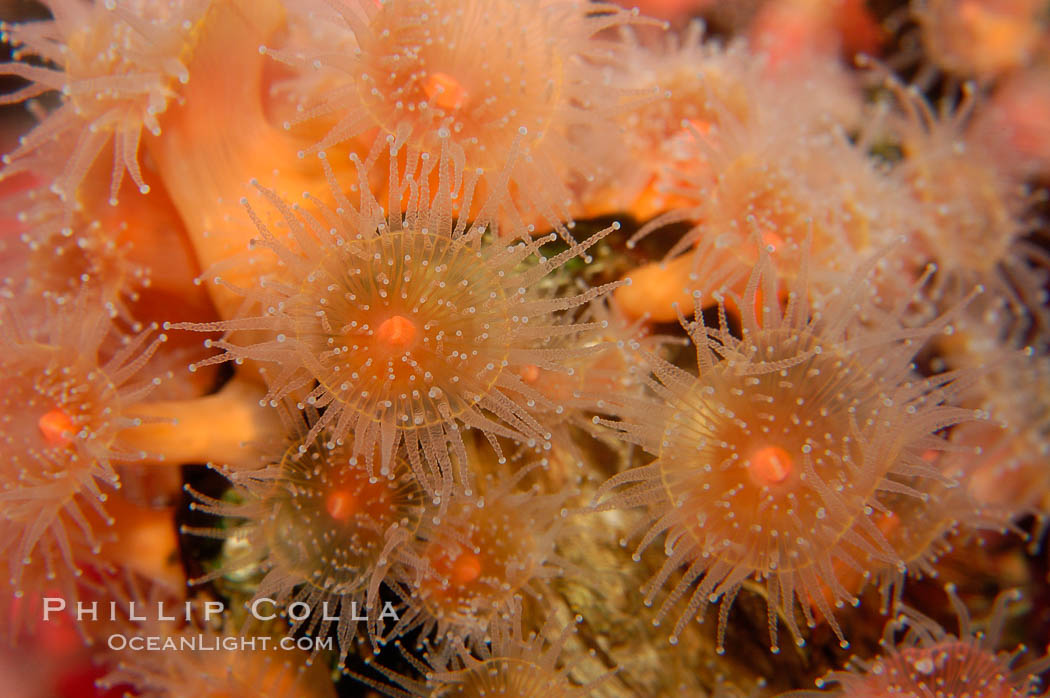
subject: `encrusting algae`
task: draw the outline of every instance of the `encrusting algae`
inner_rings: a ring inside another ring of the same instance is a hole
[[[34,126],[8,135],[0,176],[0,576],[0,694],[35,696],[573,696],[1042,696],[1050,639],[1045,531],[1050,504],[1050,264],[1045,186],[1050,179],[1050,7],[1037,0],[764,0],[668,0],[627,5],[584,0],[43,0],[43,19],[3,18],[5,109],[29,114]],[[13,665],[42,666],[36,675],[7,677]]]

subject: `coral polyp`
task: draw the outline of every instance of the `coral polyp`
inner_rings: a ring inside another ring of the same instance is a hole
[[[194,581],[199,584],[211,579],[257,568],[264,573],[254,598],[270,600],[284,609],[293,604],[304,604],[313,611],[293,624],[293,632],[301,626],[324,637],[334,622],[342,657],[351,650],[356,627],[368,608],[372,638],[379,636],[379,586],[382,581],[416,578],[420,566],[405,548],[417,531],[425,511],[423,491],[413,479],[403,456],[387,477],[374,478],[350,455],[351,448],[312,443],[302,452],[299,447],[307,426],[302,424],[280,460],[263,469],[231,473],[235,487],[233,500],[217,500],[195,492],[196,510],[241,521],[231,527],[212,529],[188,529],[194,533],[226,540],[245,539],[250,543],[244,552],[232,555],[225,565]]]
[[[872,657],[887,617],[907,618],[887,641],[874,694],[906,689],[923,698],[1023,698],[1050,662],[985,661],[969,628],[958,653],[911,608],[940,621],[950,615],[940,585],[953,582],[976,611],[1010,588],[1032,600],[1003,643],[1043,647],[1050,630],[1046,546],[1050,508],[1050,89],[1049,0],[0,0],[0,359],[0,696],[93,696],[496,698],[764,698],[808,686],[854,654]],[[120,577],[172,596],[176,620],[130,626],[103,617],[141,615]]]
[[[426,697],[438,695],[453,698],[481,698],[485,696],[516,696],[520,698],[582,698],[592,695],[612,673],[606,673],[583,684],[575,682],[569,677],[569,668],[558,659],[575,628],[571,623],[555,635],[553,623],[544,623],[544,631],[552,635],[526,633],[523,629],[523,616],[519,608],[491,625],[489,642],[476,657],[461,642],[425,656],[426,663],[410,658],[426,676],[426,680],[418,680],[392,671],[381,666],[374,667],[393,683],[381,683],[366,677],[361,677],[363,681],[396,698]]]
[[[1020,532],[1010,524],[1011,513],[1002,506],[979,500],[971,490],[982,459],[979,449],[964,446],[956,439],[945,446],[945,452],[927,451],[924,456],[939,475],[937,479],[921,475],[897,479],[906,491],[881,493],[878,504],[880,510],[874,517],[875,523],[898,559],[891,564],[859,548],[851,552],[852,558],[860,563],[859,568],[839,574],[843,586],[859,592],[867,582],[878,587],[882,597],[882,611],[888,612],[900,605],[906,579],[933,578],[939,576],[937,561],[952,552],[957,544],[975,538],[974,534]],[[974,428],[995,429],[985,421],[974,421],[959,425],[953,432],[953,436]]]
[[[96,159],[108,144],[113,148],[110,199],[115,202],[126,172],[143,193],[149,192],[138,161],[142,129],[160,134],[159,116],[178,95],[178,86],[190,80],[184,58],[192,48],[192,32],[208,4],[203,0],[170,0],[159,2],[124,0],[120,2],[87,3],[76,0],[54,0],[46,4],[54,16],[51,20],[3,26],[4,40],[16,47],[19,58],[34,56],[54,64],[56,68],[32,66],[21,61],[4,65],[0,72],[31,80],[32,84],[4,98],[4,103],[27,100],[52,90],[61,93],[62,106],[46,116],[42,123],[22,140],[18,148],[4,157],[7,174],[36,166],[35,155],[52,153],[56,140],[76,142],[51,189],[71,202]]]
[[[65,206],[56,194],[45,191],[32,191],[16,200],[21,204],[18,218],[21,230],[17,241],[13,240],[0,268],[0,283],[4,285],[3,292],[16,306],[46,298],[60,304],[73,301],[76,295],[87,289],[100,295],[110,314],[127,319],[131,317],[129,306],[151,282],[146,269],[130,259],[130,246],[121,242],[117,231],[97,220],[91,221]],[[30,272],[24,276],[15,272],[24,267]]]
[[[584,147],[572,132],[581,128],[604,130],[612,137],[610,116],[624,92],[603,79],[599,64],[611,61],[619,50],[614,44],[594,37],[604,29],[637,21],[634,15],[612,4],[566,0],[461,2],[457,0],[399,0],[381,3],[342,0],[337,4],[352,51],[306,55],[307,64],[339,75],[335,85],[315,96],[319,105],[301,115],[300,120],[338,114],[338,121],[309,152],[320,151],[349,140],[365,160],[385,155],[388,139],[405,148],[408,169],[415,170],[421,153],[437,158],[447,139],[460,172],[483,171],[485,188],[499,190],[505,177],[530,214],[559,229],[572,204],[568,181],[593,175],[600,162],[598,151]]]
[[[901,179],[918,205],[919,221],[911,266],[917,267],[929,260],[938,265],[938,273],[925,293],[935,308],[956,302],[978,283],[991,288],[1017,317],[1033,316],[1045,325],[1044,286],[1048,261],[1046,253],[1027,239],[1034,226],[1027,187],[1010,163],[1001,162],[987,143],[971,136],[967,125],[976,100],[972,85],[964,86],[964,101],[953,109],[946,103],[936,110],[917,89],[905,87],[898,79],[886,78],[904,113],[897,123],[897,136],[905,158],[895,166],[894,175]]]
[[[270,379],[270,401],[301,391],[302,403],[325,409],[312,428],[308,440],[326,429],[332,442],[347,440],[371,468],[378,453],[382,475],[389,472],[397,446],[403,443],[419,480],[438,497],[452,490],[454,453],[462,467],[455,477],[468,491],[470,484],[460,428],[475,428],[492,437],[503,436],[539,447],[550,438],[550,428],[538,422],[533,405],[555,412],[559,407],[522,381],[519,370],[528,365],[558,370],[572,349],[548,349],[552,337],[577,331],[574,325],[556,324],[555,312],[580,306],[612,287],[594,288],[566,298],[547,299],[531,287],[619,226],[614,225],[547,259],[540,247],[554,236],[507,245],[486,239],[486,226],[452,221],[451,204],[454,197],[446,155],[439,163],[441,173],[433,201],[419,201],[404,214],[385,215],[361,178],[362,204],[356,209],[332,184],[340,209],[324,209],[322,220],[270,196],[291,236],[292,249],[257,219],[262,241],[284,264],[285,270],[244,292],[264,314],[218,323],[173,325],[201,331],[254,329],[266,332],[266,341],[243,345],[226,339],[213,343],[226,351],[211,361],[253,359],[280,365]],[[471,181],[460,195],[470,199]],[[401,191],[394,180],[390,190]]]
[[[155,381],[141,374],[144,366],[165,337],[151,338],[151,330],[123,337],[103,308],[94,307],[86,293],[71,301],[68,309],[52,304],[53,318],[41,326],[34,326],[15,313],[0,305],[0,438],[5,454],[0,470],[0,501],[4,506],[0,519],[8,533],[0,543],[0,548],[9,554],[11,582],[19,592],[25,565],[43,561],[51,578],[63,567],[68,574],[79,574],[78,562],[73,559],[72,548],[98,548],[92,523],[111,521],[101,505],[119,482],[116,467],[120,462],[142,458],[142,453],[125,449],[119,441],[120,431],[136,424],[127,411],[155,388]]]
[[[1017,590],[1003,592],[996,600],[985,630],[979,632],[973,625],[968,611],[950,585],[947,591],[958,618],[958,635],[952,635],[931,619],[909,608],[886,627],[882,642],[884,654],[871,660],[854,659],[850,671],[835,671],[818,681],[818,686],[834,685],[833,690],[822,692],[798,692],[789,694],[798,698],[834,695],[851,696],[985,696],[997,698],[1020,698],[1039,694],[1039,674],[1050,666],[1050,655],[1014,666],[1026,649],[1022,647],[1010,652],[997,650],[1010,608],[1023,598]],[[905,634],[899,642],[895,638],[902,630]]]
[[[737,281],[729,286],[740,291],[757,256],[756,238],[767,248],[782,277],[799,272],[805,250],[810,254],[812,295],[815,302],[832,292],[862,260],[914,226],[914,206],[904,188],[896,185],[842,129],[831,129],[808,123],[782,122],[781,111],[790,102],[783,94],[767,91],[760,100],[753,95],[743,116],[731,101],[707,100],[715,121],[707,126],[686,125],[689,137],[681,142],[683,165],[675,162],[674,181],[664,189],[675,196],[674,206],[642,225],[629,242],[633,246],[665,228],[683,223],[690,226],[668,253],[671,259],[665,276],[688,292],[699,291],[707,298],[728,277]],[[907,273],[895,270],[878,283],[892,303],[910,282]],[[654,307],[653,312],[661,319],[673,319],[673,315]],[[638,295],[634,287],[617,293]],[[712,274],[705,266],[718,268],[722,274]]]
[[[544,462],[520,470],[506,482],[484,481],[480,498],[454,498],[445,516],[424,522],[415,546],[416,555],[426,564],[417,582],[398,590],[406,606],[393,633],[420,626],[425,637],[436,631],[438,639],[448,636],[479,641],[498,618],[507,614],[525,598],[541,599],[547,582],[561,573],[564,564],[555,551],[556,542],[567,533],[565,504],[568,493],[543,495],[535,489],[516,490],[519,480]]]
[[[921,83],[933,78],[937,67],[958,78],[975,78],[982,82],[989,82],[1030,62],[1037,52],[1041,34],[1041,24],[1045,24],[1045,6],[1038,0],[912,0],[912,13],[921,30],[921,41],[931,64],[925,67]]]
[[[818,313],[813,312],[805,279],[787,286],[787,307],[780,309],[778,283],[768,255],[761,256],[739,306],[743,334],[737,339],[725,325],[711,329],[698,322],[687,327],[697,352],[698,377],[654,357],[651,384],[657,401],[623,403],[620,420],[606,422],[657,458],[653,463],[616,474],[600,488],[603,508],[649,505],[648,527],[638,551],[663,535],[667,560],[645,588],[649,602],[666,586],[672,587],[656,615],[657,622],[690,593],[670,637],[675,642],[688,622],[711,602],[720,600],[719,649],[733,599],[746,579],[765,581],[772,648],[777,649],[776,619],[781,616],[798,642],[803,642],[795,611],[796,600],[811,625],[810,603],[846,645],[846,638],[834,616],[834,607],[857,601],[838,581],[834,561],[855,562],[851,549],[856,548],[884,564],[897,565],[901,559],[875,523],[883,494],[900,493],[922,503],[926,496],[904,481],[910,475],[937,481],[941,476],[922,459],[925,451],[944,447],[936,433],[946,425],[972,418],[972,413],[947,405],[954,375],[923,379],[912,374],[912,358],[924,342],[943,329],[943,322],[910,331],[901,326],[899,318],[883,319],[883,325],[859,330],[851,321],[863,283],[847,289]]]
[[[624,82],[639,92],[658,90],[665,98],[644,101],[618,115],[616,119],[625,132],[625,152],[613,154],[623,161],[608,168],[608,176],[599,181],[596,191],[585,193],[587,213],[626,210],[642,220],[682,203],[670,189],[674,182],[668,168],[688,169],[696,164],[688,146],[692,138],[687,126],[703,131],[727,118],[746,118],[753,109],[753,90],[761,68],[740,42],[726,48],[703,40],[704,25],[694,21],[683,36],[671,35],[664,46],[651,47],[635,34],[624,29],[625,38],[634,48],[637,58],[622,69]]]

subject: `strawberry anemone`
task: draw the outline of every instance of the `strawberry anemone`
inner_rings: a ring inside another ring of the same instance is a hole
[[[739,41],[727,47],[716,41],[704,41],[704,24],[695,20],[682,35],[669,34],[662,46],[649,46],[635,33],[625,29],[622,33],[631,57],[618,76],[632,89],[640,93],[658,91],[661,98],[632,104],[615,118],[622,130],[623,147],[610,150],[617,161],[606,166],[607,176],[583,194],[583,209],[589,216],[628,210],[639,221],[689,202],[666,190],[671,183],[665,172],[668,168],[688,169],[693,158],[689,144],[691,137],[686,124],[704,132],[727,115],[743,119],[752,111],[760,64]]]
[[[900,616],[886,625],[882,641],[884,654],[871,660],[853,659],[848,670],[834,671],[817,681],[818,687],[834,686],[831,690],[794,692],[787,695],[793,698],[823,698],[827,696],[981,696],[991,698],[1021,698],[1038,694],[1039,674],[1050,667],[1050,656],[1043,656],[1018,666],[1013,666],[1026,649],[1022,646],[1011,652],[997,651],[1011,606],[1021,600],[1020,591],[1004,591],[996,598],[990,618],[981,632],[973,625],[969,612],[950,584],[946,588],[959,625],[958,635],[952,635],[931,619],[910,608],[903,608]],[[898,642],[897,637],[902,630],[905,634]]]
[[[281,262],[275,275],[263,277],[254,288],[240,289],[256,312],[227,322],[171,324],[198,332],[256,330],[263,336],[256,343],[241,343],[232,336],[208,343],[225,351],[202,364],[249,359],[278,364],[269,379],[268,400],[274,403],[289,395],[298,396],[299,404],[323,410],[305,442],[325,432],[330,443],[347,442],[372,472],[378,455],[380,474],[389,474],[396,450],[403,444],[415,476],[438,500],[453,489],[453,453],[459,465],[457,478],[465,491],[471,488],[461,428],[476,428],[486,435],[500,454],[497,436],[548,449],[551,430],[535,415],[560,413],[561,407],[521,380],[521,372],[527,365],[566,373],[565,360],[596,348],[553,348],[554,338],[579,331],[584,325],[560,322],[557,314],[581,306],[615,287],[614,283],[562,298],[548,298],[536,287],[542,279],[619,227],[617,223],[547,258],[540,248],[555,239],[555,234],[507,245],[493,241],[485,224],[452,218],[453,199],[472,200],[476,176],[454,184],[446,151],[438,164],[438,184],[431,200],[426,172],[419,182],[407,175],[403,183],[393,170],[389,190],[412,200],[407,212],[386,214],[369,192],[363,168],[359,170],[360,206],[356,207],[343,194],[329,169],[330,187],[338,206],[332,209],[312,200],[322,213],[319,218],[263,189],[263,195],[278,212],[282,230],[270,228],[248,207],[259,229],[261,243]],[[500,197],[486,200],[482,213],[499,207]]]
[[[914,226],[914,205],[907,190],[887,176],[841,128],[816,128],[810,123],[785,123],[781,113],[789,101],[772,89],[773,96],[754,101],[747,115],[736,115],[733,104],[712,101],[708,110],[718,117],[704,129],[687,124],[690,137],[681,143],[687,168],[678,170],[666,191],[680,203],[642,226],[627,244],[632,247],[652,233],[680,223],[690,226],[659,265],[649,265],[629,274],[636,283],[615,293],[624,307],[643,309],[658,320],[674,320],[676,312],[669,304],[655,305],[667,298],[685,306],[694,290],[707,297],[724,284],[740,292],[757,258],[756,236],[767,248],[781,275],[797,273],[804,253],[809,255],[813,273],[808,288],[816,303],[846,281],[865,258]],[[907,270],[879,273],[878,286],[892,305],[913,278]],[[673,285],[674,294],[657,291]]]
[[[984,84],[1029,64],[1039,52],[1039,44],[1045,23],[1045,5],[1039,0],[912,0],[912,14],[920,29],[922,45],[930,64],[923,67],[916,81],[926,86],[936,76],[938,68],[957,79],[973,78]]]
[[[121,462],[139,460],[145,454],[122,446],[119,432],[136,424],[128,409],[145,398],[160,380],[143,376],[144,366],[166,337],[149,329],[127,337],[115,327],[106,309],[84,292],[65,305],[52,304],[49,321],[31,327],[15,312],[0,305],[0,442],[6,455],[0,465],[0,523],[9,534],[0,539],[0,550],[8,554],[12,584],[20,595],[23,574],[29,565],[42,566],[49,580],[66,573],[79,576],[80,563],[73,549],[98,549],[100,544],[93,529],[99,522],[112,523],[103,506],[108,492],[120,486],[115,466]]]
[[[287,125],[337,114],[338,119],[321,139],[302,154],[322,152],[346,141],[369,164],[385,154],[388,140],[394,140],[409,172],[416,169],[423,153],[436,160],[447,140],[458,174],[483,171],[482,187],[495,190],[510,186],[517,204],[528,207],[528,215],[569,236],[561,221],[568,216],[572,200],[569,183],[592,177],[601,159],[595,146],[605,144],[596,131],[614,139],[610,118],[625,93],[602,78],[601,65],[617,60],[615,44],[595,36],[607,28],[639,22],[636,15],[610,3],[575,0],[473,0],[398,0],[380,3],[363,0],[341,0],[336,4],[348,37],[334,43],[343,51],[273,51],[277,59],[302,66],[306,87],[318,81],[311,73],[340,74],[337,86],[325,79],[315,105]],[[465,215],[473,215],[467,200],[460,203]],[[506,220],[515,220],[516,208],[508,208]],[[525,231],[515,226],[503,233],[519,234]]]
[[[977,284],[985,285],[994,296],[1001,299],[1020,322],[1033,322],[1040,327],[1050,326],[1044,289],[1050,258],[1038,245],[1026,239],[1036,224],[1031,208],[1035,197],[1027,191],[1025,183],[988,143],[972,136],[968,124],[977,101],[972,85],[965,85],[963,101],[953,109],[947,104],[936,110],[921,93],[887,74],[886,81],[903,113],[896,126],[903,158],[893,169],[893,175],[903,182],[915,204],[922,224],[916,227],[916,244],[900,248],[911,255],[904,263],[915,269],[930,261],[939,268],[931,283],[924,291],[926,314],[957,302]]]
[[[379,588],[384,579],[416,578],[420,565],[406,549],[424,515],[424,497],[402,455],[388,477],[372,477],[352,454],[349,445],[323,445],[315,440],[301,451],[300,447],[309,427],[301,420],[294,425],[298,435],[287,445],[279,461],[261,469],[228,473],[235,486],[232,496],[218,500],[194,491],[194,510],[242,522],[233,526],[211,529],[187,528],[188,533],[234,542],[230,560],[192,583],[199,584],[251,568],[265,573],[252,600],[271,600],[294,620],[289,633],[304,628],[307,633],[325,636],[334,623],[342,659],[351,651],[359,621],[367,615],[371,638],[378,639],[383,618],[378,607]],[[277,610],[268,605],[260,605],[260,614]]]
[[[36,128],[20,140],[18,147],[4,157],[4,176],[35,167],[37,157],[51,158],[50,152],[56,142],[62,144],[64,168],[51,188],[66,201],[72,202],[95,160],[108,144],[114,150],[109,201],[115,203],[126,172],[142,193],[150,192],[138,160],[143,127],[155,135],[161,133],[158,117],[178,95],[179,87],[190,79],[185,60],[193,48],[195,28],[208,6],[207,0],[132,0],[89,2],[74,0],[50,0],[46,3],[54,19],[3,26],[3,40],[14,46],[17,61],[0,66],[0,73],[28,79],[32,84],[0,99],[3,104],[21,102],[54,90],[63,97],[59,108],[47,114]],[[42,67],[20,60],[29,57],[41,59],[55,67]]]
[[[406,654],[407,660],[427,678],[422,680],[409,677],[369,660],[368,664],[392,683],[381,682],[359,675],[354,676],[360,681],[396,698],[422,698],[438,695],[454,698],[479,698],[483,696],[517,696],[521,698],[583,698],[594,695],[599,686],[611,676],[613,672],[606,672],[584,684],[573,681],[568,674],[572,667],[558,661],[563,649],[575,630],[574,624],[569,624],[559,632],[552,622],[545,623],[541,633],[526,633],[521,610],[516,609],[495,621],[490,628],[488,643],[481,645],[473,652],[460,641],[454,641],[440,651],[425,653],[423,661]],[[575,623],[582,622],[582,617],[576,616]]]
[[[566,535],[567,500],[572,490],[545,495],[537,485],[525,490],[518,485],[534,469],[549,467],[546,459],[519,469],[511,478],[499,479],[492,475],[481,481],[481,491],[477,497],[454,497],[445,515],[425,520],[413,545],[414,554],[423,563],[422,574],[410,585],[401,584],[392,588],[402,598],[404,609],[389,636],[394,637],[420,627],[423,638],[435,633],[439,639],[451,637],[475,644],[482,642],[487,631],[498,618],[508,614],[524,599],[543,599],[548,579],[561,574],[567,565],[556,553],[555,544]]]
[[[928,500],[924,486],[947,479],[923,457],[946,446],[939,432],[946,426],[973,418],[973,412],[948,404],[959,383],[952,372],[922,379],[912,372],[912,359],[925,342],[944,329],[946,318],[921,328],[905,328],[898,314],[880,314],[876,323],[865,328],[855,324],[856,312],[870,302],[871,286],[861,281],[832,297],[819,312],[809,303],[806,266],[782,297],[769,256],[761,255],[743,296],[733,300],[741,312],[742,336],[733,336],[725,322],[725,299],[720,300],[721,327],[705,327],[697,307],[697,322],[685,326],[696,348],[699,376],[652,356],[650,362],[652,398],[620,403],[617,420],[594,419],[620,431],[623,438],[641,445],[656,460],[615,475],[598,490],[598,507],[608,509],[648,505],[644,533],[634,557],[662,536],[667,559],[643,589],[650,604],[664,587],[671,587],[654,618],[657,625],[684,597],[689,596],[671,634],[672,643],[708,604],[720,601],[717,649],[721,653],[730,605],[746,580],[765,582],[772,652],[777,652],[777,618],[782,618],[798,644],[803,644],[795,609],[796,600],[809,626],[822,617],[848,647],[833,609],[859,601],[838,579],[841,568],[864,570],[864,564],[903,565],[903,560],[878,524],[891,495],[901,494],[918,507]]]

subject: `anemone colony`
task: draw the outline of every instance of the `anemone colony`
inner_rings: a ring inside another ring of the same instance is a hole
[[[1050,631],[1044,521],[1050,513],[1050,271],[1045,183],[1050,180],[1050,6],[1043,0],[805,0],[648,2],[642,11],[586,0],[44,0],[40,18],[3,23],[7,110],[33,117],[0,168],[0,552],[4,552],[0,686],[13,695],[300,696],[553,696],[864,695],[1023,696],[1041,693]],[[113,608],[160,599],[186,611],[175,615],[76,618],[77,602]],[[160,654],[113,647],[111,635],[184,646]],[[297,641],[298,650],[227,647],[249,637]],[[46,667],[34,676],[6,676],[19,661]],[[70,675],[92,677],[72,694]]]

